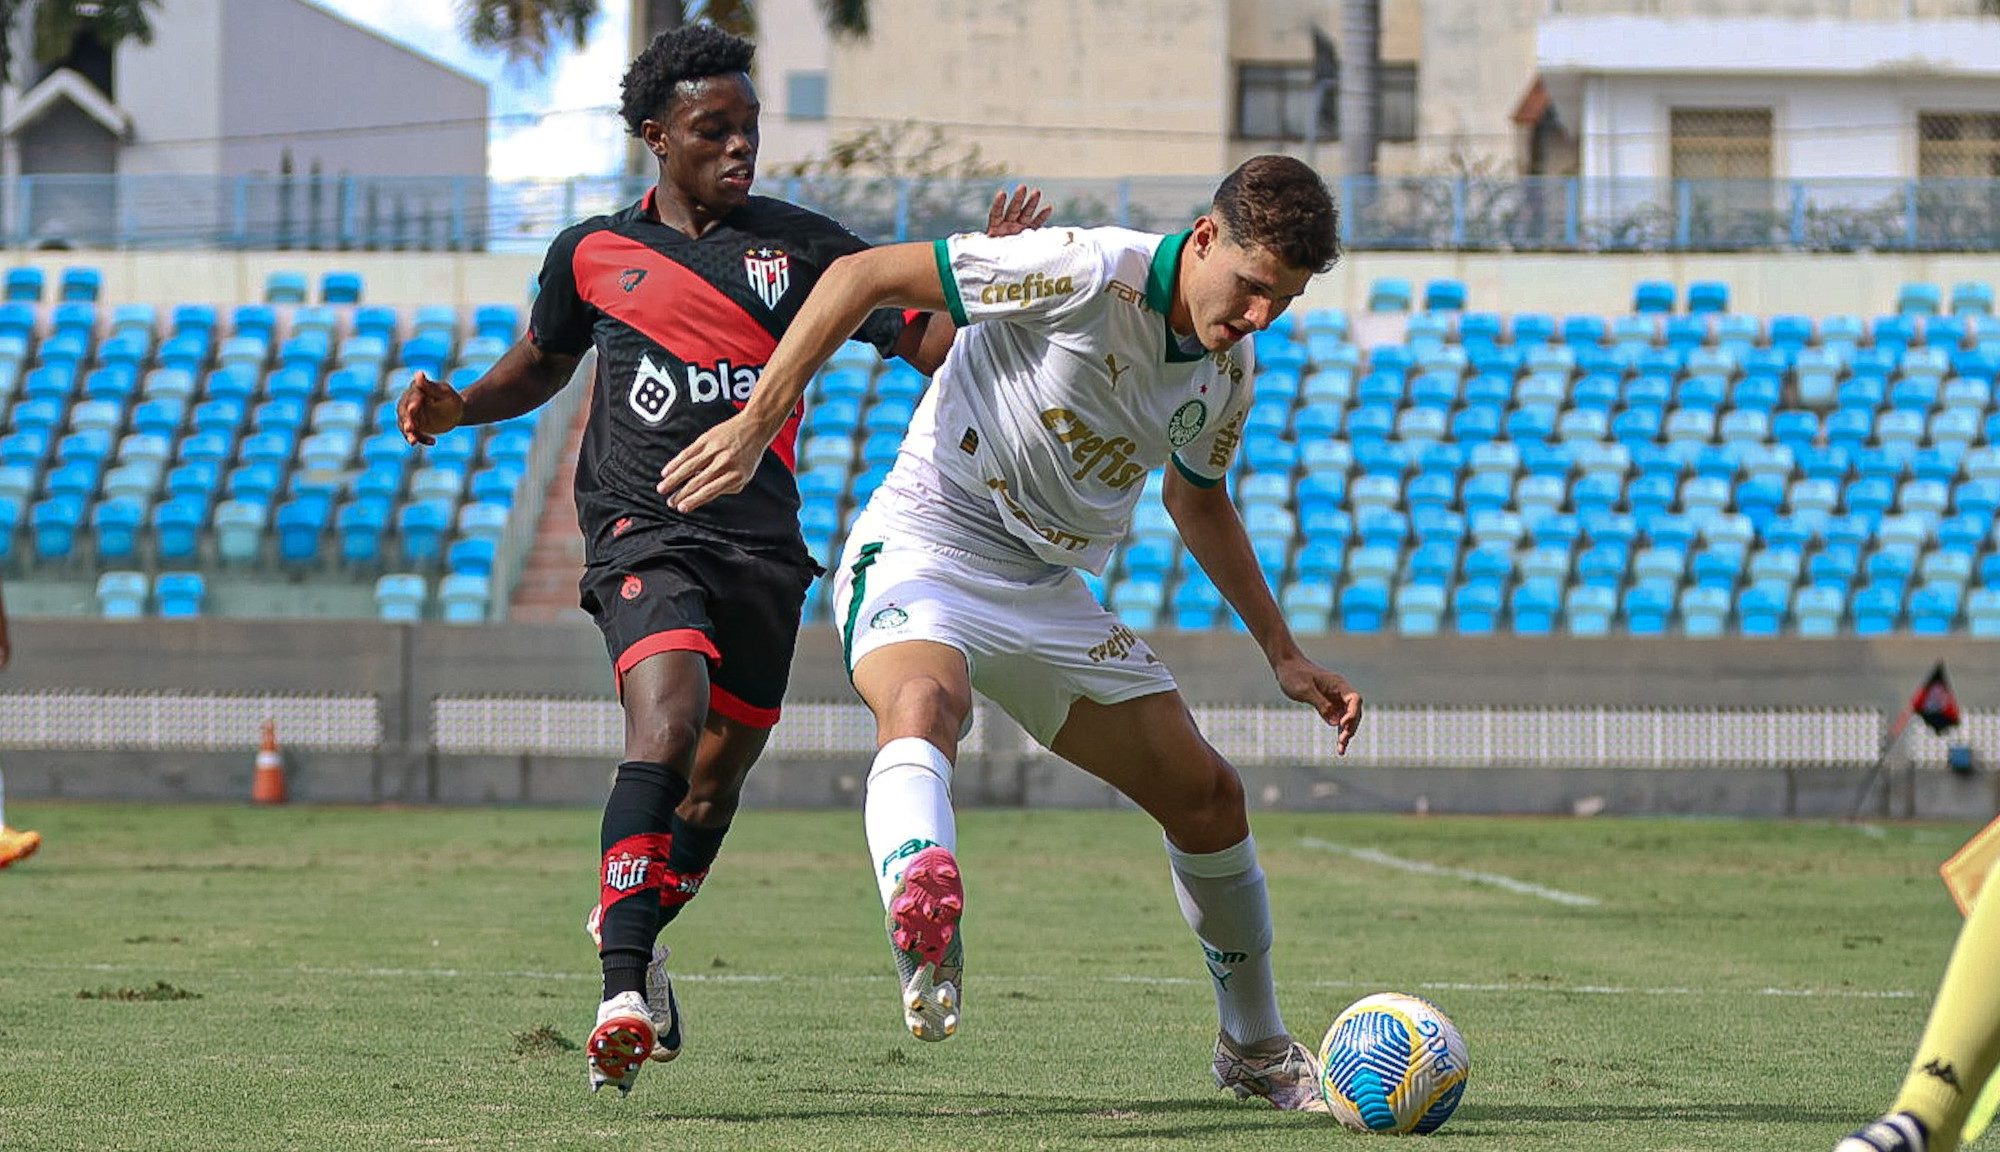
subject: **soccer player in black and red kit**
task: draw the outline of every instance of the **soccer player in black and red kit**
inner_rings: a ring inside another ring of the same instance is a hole
[[[663,465],[704,431],[740,411],[777,341],[831,261],[867,246],[835,222],[801,207],[751,194],[758,144],[758,102],[748,73],[755,46],[703,22],[663,34],[636,58],[623,78],[622,117],[658,161],[658,185],[635,205],[566,228],[549,247],[528,334],[462,394],[418,372],[398,402],[400,429],[412,443],[428,444],[454,426],[506,420],[543,404],[570,380],[586,349],[597,349],[592,401],[573,489],[587,553],[580,600],[605,635],[626,720],[625,750],[602,819],[599,902],[590,919],[604,970],[604,997],[588,1049],[591,1084],[629,1090],[642,1063],[677,1056],[682,1030],[657,935],[699,890],[735,814],[744,779],[777,722],[805,596],[817,570],[801,539],[794,468],[797,411],[744,490],[683,516],[655,491]],[[948,318],[886,311],[873,314],[854,336],[929,373],[941,361],[952,336]],[[1044,222],[1038,196],[1017,191],[1012,201],[995,196],[988,231],[1017,232]]]

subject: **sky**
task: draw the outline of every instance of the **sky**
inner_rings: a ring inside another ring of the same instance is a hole
[[[472,49],[458,28],[456,0],[312,0],[320,6],[488,83],[490,94],[489,177],[498,180],[548,179],[611,174],[618,170],[623,150],[623,125],[615,111],[619,98],[619,79],[630,57],[625,40],[630,0],[601,0],[585,46],[580,52],[567,42],[551,55],[545,70],[524,64],[508,65],[501,54]]]

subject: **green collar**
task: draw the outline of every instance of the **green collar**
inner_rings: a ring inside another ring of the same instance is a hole
[[[1182,254],[1191,230],[1162,237],[1151,262],[1147,279],[1146,299],[1149,306],[1161,316],[1165,334],[1165,357],[1169,363],[1188,363],[1206,358],[1209,354],[1203,349],[1189,354],[1181,348],[1181,337],[1172,329],[1168,319],[1174,286]]]

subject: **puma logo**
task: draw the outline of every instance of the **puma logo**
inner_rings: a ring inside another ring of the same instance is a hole
[[[1115,354],[1106,354],[1105,361],[1111,378],[1110,383],[1111,388],[1115,391],[1123,374],[1130,371],[1129,364],[1120,366]]]

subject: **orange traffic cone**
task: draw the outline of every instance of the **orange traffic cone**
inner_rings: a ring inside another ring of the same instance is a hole
[[[283,758],[277,744],[274,722],[267,719],[263,724],[259,749],[255,761],[251,799],[254,804],[283,804],[286,800],[286,787]]]

